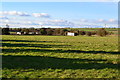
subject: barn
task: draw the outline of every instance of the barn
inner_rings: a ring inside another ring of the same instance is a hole
[[[24,33],[22,32],[16,32],[17,35],[22,35]]]
[[[68,36],[77,36],[79,34],[77,32],[73,31],[69,31],[65,34]]]
[[[71,32],[68,32],[67,35],[70,36],[75,36],[75,33]]]

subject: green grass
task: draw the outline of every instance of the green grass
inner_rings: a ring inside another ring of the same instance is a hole
[[[5,78],[118,78],[118,66],[119,62],[118,57],[119,53],[117,52],[118,50],[118,40],[117,36],[97,37],[99,36],[94,37],[80,36],[48,36],[28,35],[30,36],[24,35],[3,35],[2,38],[2,49],[3,55],[2,53],[3,62],[2,69],[3,67],[2,73],[2,77]]]

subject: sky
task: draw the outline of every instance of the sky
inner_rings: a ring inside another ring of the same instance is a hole
[[[89,27],[117,27],[118,17],[118,3],[116,2],[2,2],[2,8],[0,8],[0,19],[1,21],[0,26],[6,27],[4,26],[7,24],[9,24],[10,27],[17,27],[15,28],[22,27],[34,27],[38,28],[43,27],[61,28],[66,27],[76,28]]]
[[[3,2],[118,2],[120,0],[0,0]]]

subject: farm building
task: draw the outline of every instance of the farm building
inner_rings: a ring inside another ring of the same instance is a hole
[[[68,32],[67,35],[70,36],[75,36],[75,33],[71,32]]]
[[[17,35],[21,35],[25,34],[25,32],[16,32]]]
[[[29,30],[29,32],[24,31],[18,32],[15,33],[18,35],[32,35],[39,34],[41,33],[37,30]]]
[[[27,34],[35,34],[35,32],[30,32]]]
[[[30,32],[27,34],[40,34],[40,32]]]
[[[22,35],[26,34],[26,32],[16,32],[17,35]]]
[[[67,36],[77,36],[77,33],[73,32],[67,32]]]
[[[16,32],[17,35],[21,35],[23,33],[21,32]]]

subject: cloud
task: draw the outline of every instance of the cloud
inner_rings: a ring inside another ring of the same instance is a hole
[[[32,27],[39,28],[43,27],[48,28],[48,27],[55,28],[65,28],[69,27],[74,28],[86,28],[84,27],[89,28],[87,27],[92,28],[90,27],[94,28],[103,27],[106,25],[102,23],[103,24],[97,24],[87,23],[87,22],[84,24],[85,23],[81,24],[82,23],[76,24],[77,23],[70,22],[66,20],[48,20],[44,21],[36,20],[30,20],[32,21],[28,20],[9,20],[11,19],[8,20],[4,19],[4,21],[3,19],[1,24],[3,24],[0,26],[6,26],[4,25],[9,24],[10,27],[14,27],[18,28],[16,27],[21,28],[19,27],[26,28],[24,27],[28,28]],[[107,21],[103,19],[100,19],[95,21],[99,23],[105,21],[109,23],[110,22],[114,22],[117,20],[111,19],[107,20]],[[118,27],[117,24],[107,24],[107,27]],[[99,21],[101,22],[98,22]]]
[[[60,26],[69,27],[73,27],[74,25],[75,24],[66,20],[49,20],[41,23],[44,25],[51,26]]]
[[[101,19],[95,19],[97,20],[93,19],[81,19],[72,21],[64,20],[55,19],[53,20],[49,14],[45,13],[35,13],[29,14],[25,12],[15,11],[0,11],[0,19],[1,19],[3,23],[12,24],[17,24],[16,27],[18,24],[22,26],[24,25],[35,26],[42,26],[40,25],[45,26],[51,26],[66,27],[75,27],[80,25],[87,26],[104,25],[104,24],[111,25],[116,25],[118,21],[117,19],[107,19],[109,20]],[[14,16],[15,17],[11,16],[6,16],[9,15],[13,15],[24,16],[28,16],[33,17],[31,16],[37,17],[39,18],[32,18],[30,21],[30,19],[18,17]],[[38,19],[40,18],[46,18],[44,19]]]
[[[117,24],[118,20],[116,19],[111,19],[105,20],[107,19],[96,19],[98,20],[92,19],[81,19],[77,21],[76,19],[76,22],[83,23],[88,23],[101,24]]]
[[[5,19],[1,21],[5,24],[12,24],[10,26],[12,27],[14,25],[17,27],[26,27],[24,26],[29,27],[37,27],[35,28],[40,27],[38,28],[43,27],[47,27],[56,28],[54,27],[58,28],[62,28],[60,27],[64,28],[71,27],[71,28],[75,28],[76,26],[76,28],[85,27],[104,27],[106,23],[107,27],[117,27],[117,20],[116,19],[112,19],[104,20],[106,19],[91,20],[83,19],[79,21],[83,21],[81,22],[76,22],[76,23],[71,21],[65,20],[57,20],[59,19],[51,20],[43,20],[45,21],[41,20],[26,20],[22,19],[24,20],[19,19],[21,20],[17,19],[14,20],[12,19],[13,20],[9,19],[10,20]]]
[[[118,21],[115,19],[110,19],[106,20],[102,19],[99,19],[98,22],[110,23],[116,23]]]
[[[4,16],[0,16],[0,19],[8,19],[8,17]]]
[[[50,15],[46,13],[33,13],[32,15],[35,17],[39,17],[46,18],[50,18]]]
[[[35,13],[29,14],[25,12],[15,11],[0,11],[0,15],[11,15],[24,16],[31,16],[44,18],[50,18],[51,16],[49,14],[45,13]]]
[[[116,22],[118,20],[113,19],[109,19],[109,22]]]
[[[0,22],[5,23],[9,23],[11,21],[7,20],[3,20]]]
[[[4,24],[12,24],[12,25],[15,24],[17,28],[17,26],[24,27],[25,25],[29,25],[29,26],[38,27],[38,26],[41,27],[42,25],[44,27],[46,26],[46,27],[52,27],[52,26],[55,27],[55,26],[59,28],[59,27],[74,27],[75,25],[75,24],[66,20],[45,20],[45,21],[40,21],[40,20],[11,20],[10,18],[9,20],[2,20],[2,23],[4,23]],[[11,27],[13,26],[10,25]],[[20,25],[21,25],[21,26]],[[24,25],[24,26],[23,25]]]
[[[102,19],[102,20],[98,22],[100,22],[108,24],[117,24],[118,20],[114,19],[110,19],[106,20]]]
[[[74,23],[75,23],[75,27],[94,27],[92,28],[97,27],[104,27],[106,23],[107,27],[118,27],[118,20],[116,19],[78,19],[80,20],[75,20]]]
[[[13,11],[0,11],[0,14],[3,15],[12,15],[25,16],[31,16],[29,14],[25,12]]]
[[[106,20],[102,19],[99,19],[98,22],[104,22]]]

